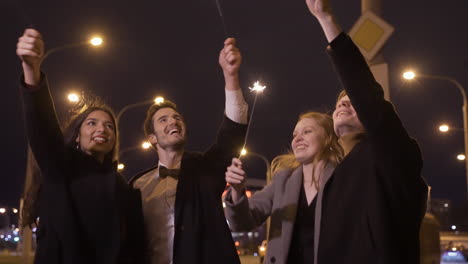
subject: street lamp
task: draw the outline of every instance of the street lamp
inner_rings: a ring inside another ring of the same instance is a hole
[[[464,138],[465,150],[465,156],[468,151],[468,100],[466,92],[462,85],[456,80],[450,77],[445,76],[433,75],[421,74],[417,74],[412,71],[408,71],[403,74],[403,78],[408,79],[406,80],[411,80],[415,78],[422,78],[440,80],[449,82],[456,86],[459,90],[462,96],[463,100],[463,105],[462,109],[463,115]],[[466,180],[467,200],[468,198],[468,159],[463,159],[465,160]]]
[[[79,102],[81,98],[80,97],[77,93],[72,93],[74,92],[70,93],[67,96],[67,100],[68,98],[69,102],[73,103],[77,103]]]
[[[439,131],[443,133],[445,133],[449,131],[450,129],[451,128],[447,125],[445,124],[443,124],[439,126]]]
[[[96,37],[92,37],[89,41],[84,41],[73,43],[71,43],[56,47],[49,50],[45,53],[42,59],[43,60],[44,60],[49,56],[54,53],[67,49],[74,48],[82,46],[90,45],[94,47],[98,47],[102,45],[103,44],[103,40],[102,37],[94,36]]]
[[[148,149],[152,146],[150,142],[146,141],[144,141],[141,146],[143,149]]]
[[[91,45],[96,47],[97,46],[101,46],[103,44],[103,40],[102,37],[98,36],[94,36],[96,37],[92,37],[89,41],[89,42]]]
[[[137,146],[135,146],[129,147],[124,149],[119,152],[119,157],[120,157],[124,154],[128,152],[133,150],[140,149],[146,150],[150,148],[151,147],[151,143],[144,141],[141,145]]]
[[[122,163],[119,163],[117,168],[119,172],[120,171],[124,171],[123,170],[125,167],[126,166]]]
[[[131,104],[125,106],[118,112],[117,117],[117,121],[118,123],[120,119],[123,114],[124,113],[130,109],[134,108],[151,104],[159,104],[163,102],[164,102],[164,98],[160,96],[159,96],[151,100],[143,101]]]
[[[461,161],[464,161],[466,158],[464,154],[459,154],[458,156],[457,154],[457,159]]]

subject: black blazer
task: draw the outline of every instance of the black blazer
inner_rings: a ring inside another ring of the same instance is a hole
[[[80,264],[97,263],[142,263],[143,235],[141,209],[139,194],[128,185],[120,174],[116,170],[116,164],[110,160],[100,163],[90,156],[72,147],[66,146],[56,115],[53,103],[45,76],[43,74],[41,83],[33,90],[26,88],[23,81],[21,85],[23,97],[26,127],[30,146],[41,170],[42,182],[39,199],[40,205],[39,215],[40,219],[37,234],[37,245],[35,263],[44,264],[65,264],[75,263]]]
[[[226,186],[225,175],[226,167],[230,165],[232,158],[238,156],[241,150],[247,126],[236,123],[225,117],[218,134],[216,142],[205,153],[193,152],[185,152],[182,159],[180,176],[176,191],[175,212],[175,228],[173,254],[173,264],[184,264],[188,263],[195,264],[240,263],[238,255],[228,226],[223,212],[221,196]],[[155,168],[155,166],[131,178],[131,184],[142,175]]]
[[[325,188],[323,196],[323,208],[318,253],[318,264],[337,263],[357,263],[366,264],[377,263],[384,264],[389,263],[410,264],[419,263],[419,227],[425,211],[427,195],[427,185],[421,176],[422,162],[421,152],[416,142],[409,136],[391,103],[385,100],[382,88],[375,80],[359,50],[347,35],[342,33],[330,45],[328,51],[342,84],[366,131],[366,135],[352,150],[336,168]]]

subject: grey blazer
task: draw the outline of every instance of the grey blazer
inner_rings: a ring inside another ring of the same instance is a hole
[[[248,200],[244,193],[236,203],[232,202],[231,194],[229,191],[225,199],[225,214],[232,231],[249,231],[261,225],[271,215],[267,252],[264,263],[284,264],[287,260],[292,236],[299,199],[300,190],[303,179],[303,173],[302,166],[297,167],[299,168],[282,170],[274,174],[272,182],[262,190],[257,192]],[[328,164],[325,168],[320,182],[314,221],[315,232],[314,239],[314,244],[315,260],[317,255],[322,203],[322,192],[334,169],[334,165]]]

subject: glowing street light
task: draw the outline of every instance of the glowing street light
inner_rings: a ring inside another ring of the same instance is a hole
[[[89,43],[93,46],[98,47],[96,46],[101,46],[103,44],[103,40],[102,37],[96,36],[94,37],[92,37],[89,41]]]
[[[123,114],[124,113],[130,109],[142,106],[153,104],[159,104],[163,102],[164,102],[165,99],[159,95],[152,100],[148,100],[130,104],[125,106],[118,112],[117,117],[117,121],[118,123],[120,119]]]
[[[458,228],[454,225],[452,225],[451,228],[452,230],[456,230]]]
[[[50,55],[59,51],[84,46],[90,45],[94,47],[102,46],[103,42],[103,41],[102,37],[94,36],[96,37],[92,37],[89,41],[84,41],[73,43],[71,43],[56,47],[49,50],[45,53],[42,59],[43,60],[44,60]]]
[[[449,131],[450,129],[450,127],[448,125],[444,124],[443,124],[439,126],[439,131],[445,133]]]
[[[433,75],[421,74],[417,74],[411,71],[408,71],[403,74],[404,79],[411,80],[415,78],[420,78],[433,79],[438,80],[447,81],[453,84],[460,91],[463,101],[463,105],[462,109],[463,115],[464,140],[465,148],[465,154],[468,153],[468,98],[465,90],[463,86],[456,80],[450,77],[446,76]],[[465,158],[465,155],[458,155],[458,160],[465,160],[466,180],[466,189],[467,193],[466,194],[468,200],[468,159]]]
[[[123,171],[125,167],[126,166],[122,163],[119,163],[117,167],[118,171]]]
[[[18,213],[18,209],[14,208],[13,207],[12,211],[15,215],[16,214]]]
[[[6,209],[4,208],[0,208],[0,214],[2,214],[6,213]]]
[[[155,104],[160,104],[164,102],[164,98],[160,96],[159,96],[155,98],[154,101]]]
[[[70,93],[70,95],[69,93],[67,97],[69,101],[69,102],[74,103],[76,103],[80,101],[80,96],[76,93]]]
[[[146,141],[144,141],[141,146],[143,149],[148,149],[152,146],[150,142]]]
[[[416,74],[412,71],[407,71],[403,73],[403,78],[407,80],[411,80],[415,78],[416,76]]]
[[[464,154],[459,154],[458,156],[457,154],[457,159],[461,161],[464,161],[466,158]]]

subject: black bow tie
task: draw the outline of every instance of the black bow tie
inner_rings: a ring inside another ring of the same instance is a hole
[[[174,179],[178,179],[178,177],[180,173],[180,169],[169,169],[161,165],[159,167],[159,177],[162,179],[164,179],[169,176],[169,177],[173,177]]]

